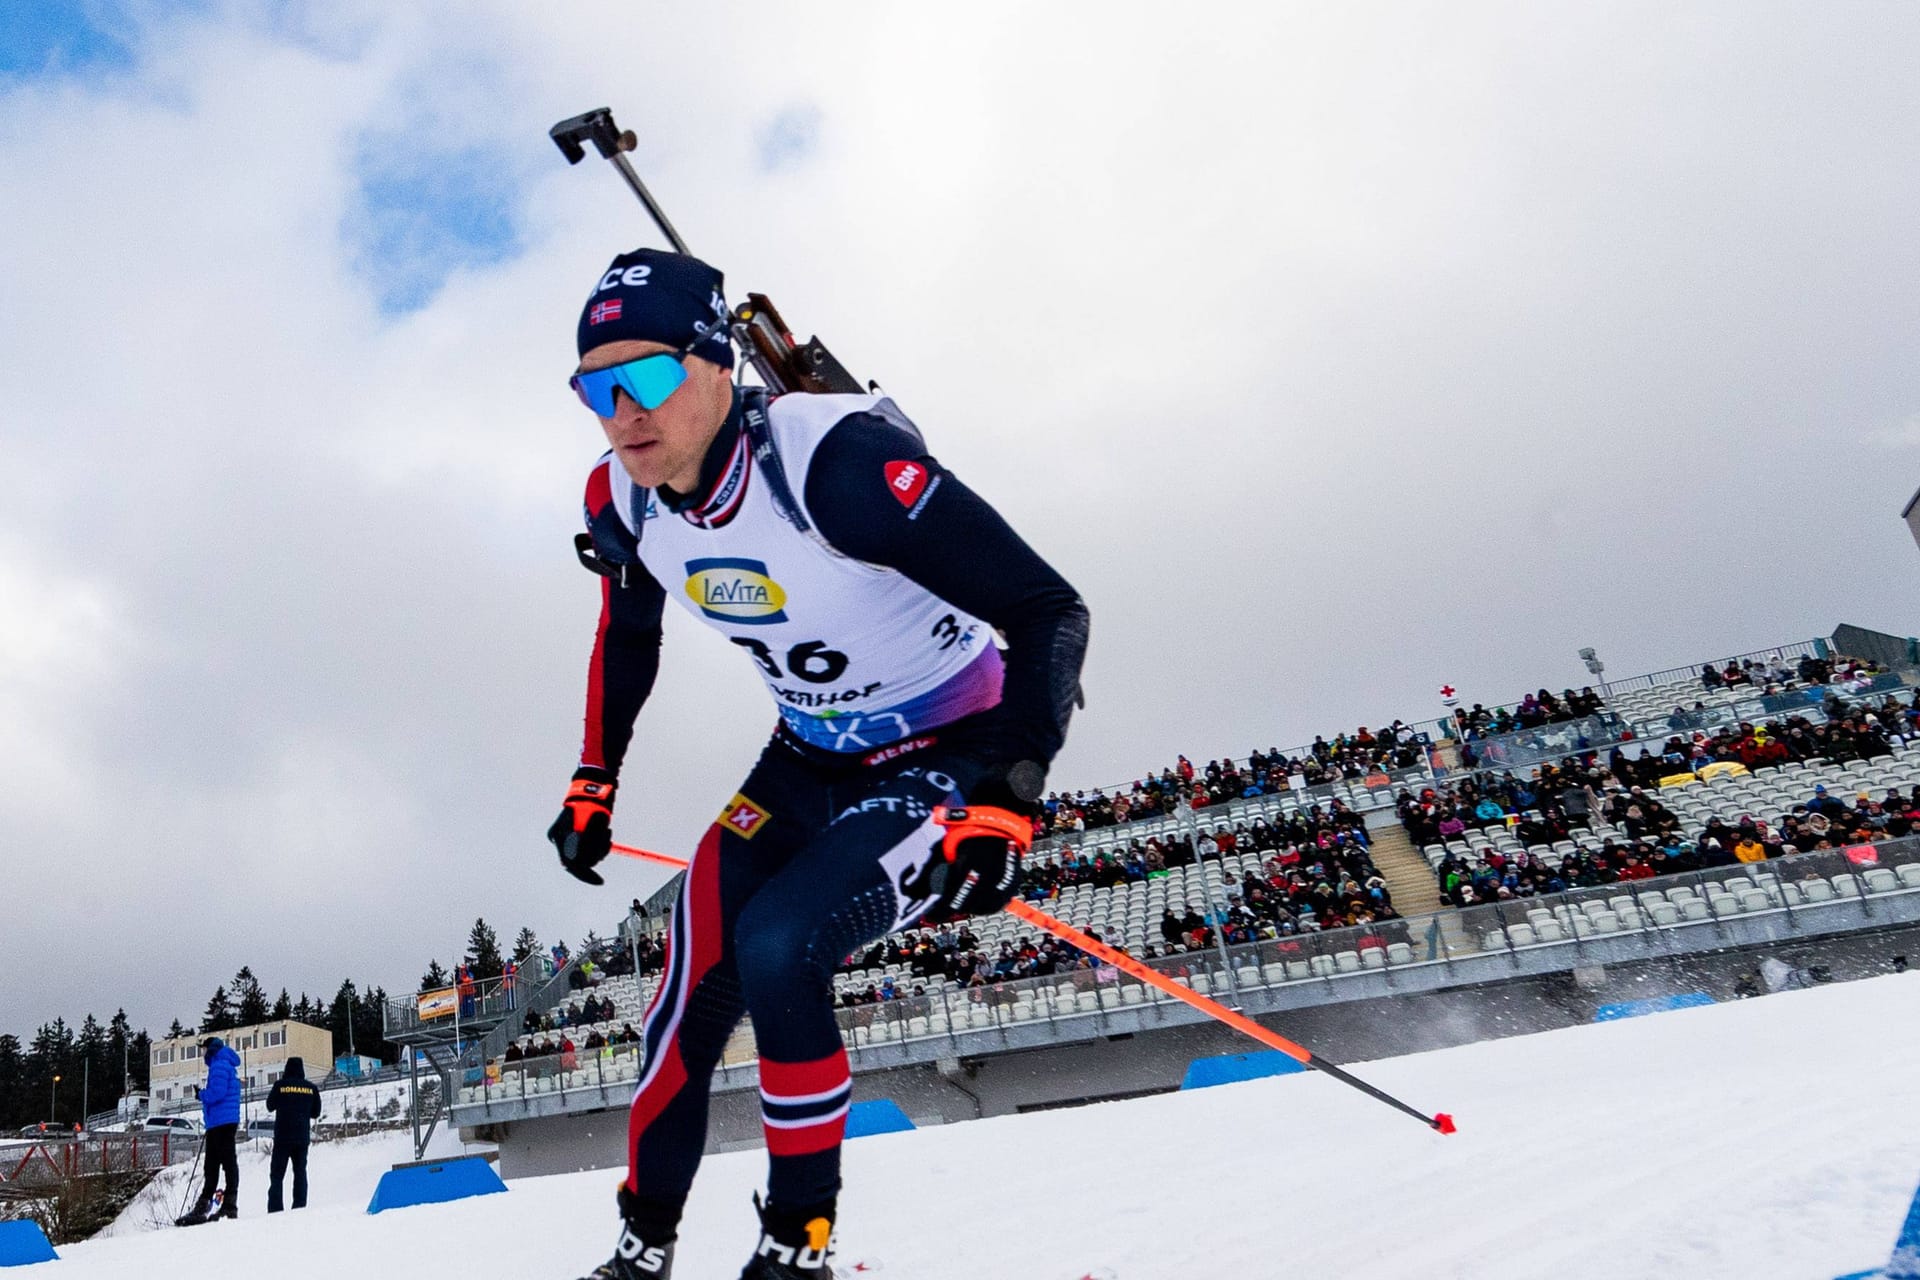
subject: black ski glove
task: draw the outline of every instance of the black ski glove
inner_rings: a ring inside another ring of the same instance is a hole
[[[945,831],[925,869],[907,889],[911,896],[935,899],[919,920],[924,924],[937,924],[972,916],[999,912],[1017,893],[1022,869],[1022,856],[1031,843],[1032,831],[1031,817],[1003,808],[978,804],[960,808],[937,807],[934,818]]]
[[[581,881],[593,885],[604,884],[603,878],[592,869],[608,855],[611,843],[611,815],[617,783],[612,773],[589,765],[575,770],[561,813],[547,831],[547,837],[555,846],[564,869]]]

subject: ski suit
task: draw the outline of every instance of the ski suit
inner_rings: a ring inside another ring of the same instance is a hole
[[[831,976],[849,952],[920,917],[931,903],[911,891],[939,839],[930,814],[936,804],[1000,803],[1008,768],[1027,761],[1043,771],[1063,742],[1086,644],[1087,613],[1077,594],[982,501],[930,456],[916,428],[883,396],[762,394],[742,390],[706,456],[698,488],[687,496],[635,487],[610,453],[589,474],[585,516],[596,554],[610,569],[589,675],[583,764],[617,772],[657,671],[662,611],[669,595],[744,650],[772,692],[781,719],[759,760],[698,845],[673,912],[666,971],[645,1023],[643,1072],[630,1113],[628,1190],[676,1218],[705,1146],[709,1077],[737,1020],[750,1016],[759,1051],[762,1116],[770,1159],[769,1203],[795,1207],[830,1202],[839,1190],[839,1151],[850,1094],[848,1060],[834,1015]]]

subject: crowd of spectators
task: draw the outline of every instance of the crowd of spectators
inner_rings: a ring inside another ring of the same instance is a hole
[[[1426,759],[1427,740],[1398,719],[1376,734],[1363,726],[1351,734],[1340,734],[1329,740],[1321,735],[1298,756],[1288,756],[1276,748],[1252,751],[1245,761],[1214,760],[1199,768],[1182,754],[1173,765],[1135,781],[1130,788],[1109,793],[1095,791],[1057,792],[1046,797],[1036,828],[1037,835],[1056,835],[1118,825],[1135,820],[1293,790],[1297,786],[1313,787],[1346,779],[1357,779],[1420,766]]]
[[[1462,906],[1640,879],[1909,835],[1920,821],[1920,787],[1909,795],[1893,787],[1877,798],[1862,790],[1848,801],[1819,786],[1775,822],[1750,813],[1731,823],[1715,817],[1691,840],[1660,794],[1663,780],[1729,762],[1755,773],[1791,762],[1868,760],[1892,754],[1892,739],[1920,737],[1920,693],[1848,703],[1833,691],[1835,671],[1819,670],[1810,677],[1830,687],[1824,723],[1801,716],[1674,735],[1661,744],[1586,753],[1536,768],[1524,780],[1509,773],[1476,775],[1451,784],[1400,793],[1396,810],[1415,845],[1457,840],[1471,831],[1499,827],[1512,832],[1524,849],[1518,853],[1488,852],[1474,861],[1450,852],[1437,865],[1443,900]],[[1841,679],[1862,681],[1873,673],[1860,664],[1843,664]],[[1545,851],[1585,830],[1573,853]],[[1614,832],[1597,841],[1592,831],[1596,814]]]
[[[1478,702],[1470,708],[1457,708],[1453,714],[1457,738],[1468,742],[1489,737],[1506,735],[1573,721],[1601,713],[1605,703],[1589,685],[1578,692],[1566,689],[1557,697],[1544,688],[1526,696],[1517,706],[1490,711]]]
[[[1260,856],[1259,870],[1245,870],[1218,900],[1200,896],[1167,909],[1158,923],[1159,941],[1144,946],[1140,958],[1151,959],[1334,928],[1399,920],[1388,889],[1372,860],[1364,821],[1346,805],[1336,802],[1270,821],[1263,818],[1216,832],[1132,841],[1125,849],[1093,855],[1062,848],[1057,858],[1033,861],[1023,871],[1020,895],[1044,909],[1081,884],[1103,889],[1167,877],[1172,868],[1207,864],[1250,853]],[[852,1007],[923,995],[942,980],[969,989],[1027,978],[1092,970],[1096,962],[1073,946],[1051,938],[1023,938],[984,948],[965,923],[892,935],[846,961],[843,972],[901,969],[899,977],[884,975],[842,993],[841,1004]]]

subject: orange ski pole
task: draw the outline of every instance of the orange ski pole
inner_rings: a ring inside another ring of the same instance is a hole
[[[1318,1070],[1416,1119],[1443,1135],[1457,1131],[1453,1118],[1444,1112],[1429,1116],[1317,1056],[1313,1052],[1232,1009],[1226,1007],[1016,897],[1006,905],[1005,911],[1184,1003],[1308,1067]],[[683,868],[688,864],[684,859],[614,843],[612,851],[630,857]]]

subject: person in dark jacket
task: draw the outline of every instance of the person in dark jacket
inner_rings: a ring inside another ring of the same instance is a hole
[[[204,1221],[213,1215],[213,1199],[223,1170],[225,1183],[224,1198],[218,1216],[238,1218],[236,1137],[239,1119],[241,1089],[236,1075],[241,1059],[219,1036],[211,1036],[201,1043],[201,1054],[207,1068],[207,1082],[198,1089],[205,1131],[204,1147],[205,1171],[200,1198],[188,1213],[176,1221],[178,1226]]]
[[[266,1101],[266,1108],[275,1115],[274,1145],[271,1159],[268,1212],[275,1213],[283,1210],[282,1188],[284,1176],[290,1163],[293,1170],[292,1209],[306,1207],[308,1187],[307,1158],[311,1135],[311,1122],[322,1115],[322,1100],[319,1089],[305,1079],[303,1058],[289,1057],[282,1076],[273,1086]]]

